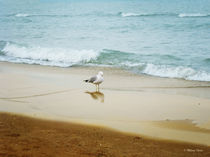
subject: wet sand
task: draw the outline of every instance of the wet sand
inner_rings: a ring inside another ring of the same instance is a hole
[[[161,139],[192,143],[206,145],[210,146],[210,94],[210,82],[189,81],[178,79],[173,79],[153,77],[142,75],[136,75],[119,69],[103,68],[81,67],[65,68],[47,67],[36,65],[29,65],[0,62],[0,80],[1,84],[0,93],[0,112],[8,112],[21,114],[36,118],[73,122],[81,124],[86,124],[108,128],[135,135],[147,137],[155,139]],[[83,80],[96,73],[100,70],[104,71],[105,82],[101,86],[100,92],[95,92],[95,88],[93,85],[84,83]]]
[[[69,157],[117,157],[121,156],[132,157],[149,157],[147,156],[156,157],[172,157],[194,157],[192,156],[201,157],[209,157],[210,153],[210,147],[191,144],[167,141],[153,140],[140,136],[136,136],[125,134],[107,129],[85,125],[81,125],[73,123],[68,123],[35,119],[18,115],[1,113],[0,116],[0,156],[5,157],[21,157],[25,156],[36,157],[46,157],[50,156]]]

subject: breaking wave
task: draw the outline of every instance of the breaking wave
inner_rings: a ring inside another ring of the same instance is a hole
[[[147,74],[155,76],[165,77],[174,78],[182,78],[188,80],[193,80],[206,81],[210,81],[210,74],[204,71],[196,71],[195,69],[188,67],[181,66],[173,67],[174,66],[161,65],[147,64],[143,70],[142,72],[146,74]]]
[[[149,16],[153,16],[151,17],[160,16],[167,16],[178,17],[182,18],[187,17],[210,17],[210,14],[194,13],[182,13],[178,14],[174,13],[131,13],[133,12],[126,13],[120,12],[119,14],[123,17],[134,17]]]
[[[92,59],[88,62],[85,64],[94,65],[100,65],[114,67],[118,67],[132,71],[136,73],[143,74],[151,75],[155,76],[173,78],[180,78],[188,80],[210,81],[210,73],[209,73],[205,71],[193,69],[192,67],[184,66],[173,64],[168,64],[165,62],[160,63],[161,61],[165,61],[166,60],[170,62],[168,63],[176,63],[180,61],[182,61],[182,59],[175,56],[166,54],[161,55],[157,54],[141,54],[131,53],[113,50],[104,49],[96,59]],[[156,63],[158,62],[161,64],[153,64]]]
[[[45,65],[67,67],[84,62],[86,62],[97,57],[99,53],[93,50],[80,50],[70,49],[58,48],[40,47],[36,47],[30,46],[30,47],[17,44],[10,42],[2,42],[1,41],[0,46],[4,46],[0,50],[0,60],[2,61],[6,61],[20,63],[36,64]]]
[[[66,48],[38,47],[31,46],[27,46],[11,42],[0,41],[0,61],[5,61],[19,63],[35,64],[52,66],[67,67],[78,65],[81,66],[103,66],[116,67],[126,69],[140,74],[144,74],[162,77],[177,78],[181,78],[189,80],[210,81],[210,73],[203,71],[194,69],[190,67],[177,64],[167,64],[170,63],[177,63],[183,60],[182,59],[172,55],[164,54],[161,55],[157,54],[144,54],[124,52],[115,50],[104,49],[100,51],[90,50],[78,50]],[[209,62],[209,58],[208,58],[203,62]],[[153,64],[158,63],[160,64]],[[166,61],[167,59],[168,63]]]
[[[28,17],[29,15],[30,14],[19,13],[14,15],[17,17]]]
[[[196,13],[187,13],[189,14],[185,13],[180,13],[182,14],[177,15],[182,18],[185,17],[206,17],[210,16],[210,14],[206,14]]]
[[[82,16],[98,16],[102,17],[106,16],[108,17],[112,16],[129,17],[157,17],[161,16],[160,17],[164,16],[169,17],[173,17],[188,18],[186,17],[197,18],[202,17],[202,18],[206,17],[210,17],[210,14],[206,13],[167,13],[144,13],[126,12],[110,13],[100,12],[89,12],[91,13],[79,14],[74,14],[76,13],[70,14],[55,14],[57,15],[51,14],[35,14],[19,13],[7,15],[7,16],[24,17],[56,17],[65,17]]]
[[[119,16],[120,15],[123,17],[134,17],[149,16],[161,16],[172,15],[174,14],[169,14],[159,13],[161,14],[155,13],[133,13],[131,12],[127,13],[119,12]]]

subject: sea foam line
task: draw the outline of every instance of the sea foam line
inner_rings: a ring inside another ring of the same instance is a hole
[[[168,15],[170,14],[165,14],[151,13],[135,13],[129,12],[127,13],[121,12],[118,13],[123,17],[134,17],[147,16],[161,16]]]
[[[196,13],[182,13],[178,15],[178,16],[182,18],[185,17],[206,17],[210,16],[210,14],[206,14]]]
[[[17,17],[28,17],[30,15],[28,14],[23,13],[19,13],[14,15]]]
[[[188,17],[208,17],[210,16],[210,12],[209,14],[207,13],[143,13],[125,12],[118,12],[117,15],[120,15],[122,17],[142,17],[146,16],[148,17],[153,16],[171,16],[183,18]],[[74,14],[76,15],[70,14],[61,15],[43,14],[34,14],[20,13],[16,13],[18,14],[13,14],[13,16],[18,17],[31,17],[35,16],[52,17],[64,17],[81,16],[88,16],[92,15],[101,16],[116,16],[116,14],[104,13],[99,13],[95,14],[95,13],[80,14]]]
[[[134,13],[130,12],[126,13],[120,12],[119,14],[123,17],[134,17],[149,16],[172,16],[177,17],[177,16],[181,18],[188,17],[209,17],[210,15],[210,14],[194,13],[178,13],[180,14],[172,13]]]

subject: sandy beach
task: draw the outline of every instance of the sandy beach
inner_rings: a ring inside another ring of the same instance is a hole
[[[165,0],[118,0],[114,1],[100,0],[0,0],[0,151],[0,157],[151,157],[210,157],[210,28],[210,0],[175,0],[171,1]],[[100,83],[100,90],[89,82]]]
[[[201,156],[209,153],[210,140],[210,82],[188,81],[180,79],[173,79],[153,77],[144,75],[138,75],[119,69],[110,68],[76,67],[68,68],[46,67],[35,65],[16,64],[3,62],[0,62],[0,80],[1,84],[0,93],[0,111],[3,113],[13,113],[27,116],[32,118],[17,117],[18,121],[14,121],[14,125],[21,128],[21,134],[24,134],[24,129],[30,122],[35,124],[40,123],[39,130],[43,127],[57,127],[61,126],[67,128],[73,126],[82,132],[76,140],[80,142],[85,142],[84,135],[85,134],[84,127],[88,125],[87,129],[97,128],[104,133],[104,129],[108,135],[113,134],[118,138],[122,136],[127,138],[142,137],[151,142],[160,144],[161,149],[167,149],[167,152],[161,152],[161,156],[171,156],[170,151],[179,152],[182,154],[184,149],[192,148],[183,146],[193,146],[191,151],[203,150]],[[97,73],[100,69],[104,72],[105,82],[101,85],[100,92],[95,92],[95,86],[83,82],[83,80]],[[13,124],[12,119],[13,115],[1,114],[1,125],[8,121]],[[5,139],[8,145],[13,145],[13,136],[10,141],[8,137],[0,141],[4,151],[2,143]],[[95,154],[84,154],[80,156],[98,156]],[[109,146],[111,151],[117,151],[116,147]],[[180,146],[176,151],[172,149],[176,144]],[[103,156],[114,156],[118,152],[112,152],[112,155],[107,154]],[[136,153],[144,151],[139,149],[141,142],[137,150],[136,146]],[[13,129],[3,127],[6,132]],[[36,129],[31,123],[29,129]],[[32,119],[31,118],[43,119],[51,121],[47,121]],[[77,123],[78,124],[64,124],[63,122]],[[129,149],[126,145],[119,149]],[[27,124],[19,125],[22,120]],[[47,134],[43,134],[43,138],[47,138]],[[194,153],[185,151],[190,155]],[[5,136],[3,131],[0,136]],[[53,141],[55,135],[50,139]],[[52,122],[53,120],[62,122]],[[205,145],[201,146],[196,147],[196,145]],[[166,148],[168,144],[170,149]],[[202,152],[193,152],[198,154]],[[21,146],[16,149],[21,149]]]
[[[176,142],[150,139],[144,137],[125,134],[108,129],[72,123],[68,123],[35,119],[23,116],[11,114],[6,114],[0,113],[0,156],[7,157],[11,156],[16,157],[28,156],[33,157],[59,156],[66,157],[79,157],[77,156],[86,157],[116,157],[120,156],[133,157],[146,157],[150,156],[153,157],[157,156],[166,157],[189,157],[195,156],[198,157],[207,157],[210,155],[210,151],[209,147],[200,145]]]

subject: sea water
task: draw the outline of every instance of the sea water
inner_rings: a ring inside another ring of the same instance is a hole
[[[116,67],[129,70],[135,73],[152,75],[163,77],[182,78],[190,80],[210,81],[210,0],[0,0],[0,61],[20,63],[35,64],[64,67],[69,68],[73,66],[95,66]]]

